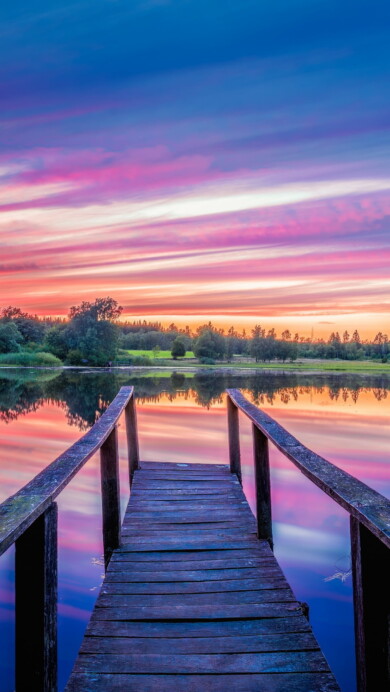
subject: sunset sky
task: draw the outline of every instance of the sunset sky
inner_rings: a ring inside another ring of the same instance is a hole
[[[78,0],[15,0],[2,6],[0,31],[1,71],[0,228],[0,306],[15,304],[38,315],[65,314],[71,304],[109,294],[123,305],[125,315],[191,324],[210,318],[224,325],[250,326],[255,323],[321,334],[346,327],[368,336],[390,329],[390,297],[389,42],[387,1],[343,0]]]

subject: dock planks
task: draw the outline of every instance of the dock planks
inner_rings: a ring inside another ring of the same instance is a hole
[[[122,527],[120,548],[113,553],[103,585],[66,690],[70,692],[182,692],[262,691],[267,692],[335,692],[339,689],[306,619],[267,542],[257,538],[255,521],[236,476],[231,474],[226,465],[143,462],[134,475],[131,496]]]

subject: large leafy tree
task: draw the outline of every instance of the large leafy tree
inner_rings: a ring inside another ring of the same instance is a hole
[[[120,316],[122,309],[113,298],[97,298],[93,303],[85,301],[79,305],[71,307],[69,316],[70,320],[68,324],[55,326],[47,332],[45,343],[48,349],[54,354],[72,364],[86,364],[96,366],[103,366],[115,359],[120,335],[119,329],[113,321]]]
[[[25,343],[30,343],[32,342],[41,343],[43,340],[45,332],[45,327],[43,323],[39,321],[37,317],[24,312],[19,308],[12,306],[8,306],[1,311],[1,323],[14,323],[22,336],[22,341]]]
[[[197,358],[214,360],[223,359],[225,352],[226,346],[224,337],[217,331],[212,329],[205,329],[198,338],[195,343],[194,351]]]
[[[123,309],[116,300],[110,297],[103,298],[98,298],[92,303],[84,300],[79,306],[72,306],[70,309],[69,316],[71,320],[79,318],[89,318],[95,321],[112,321],[118,319],[121,314]]]
[[[74,363],[78,362],[98,366],[102,366],[115,359],[120,333],[118,327],[112,322],[120,316],[122,309],[113,298],[97,298],[94,303],[84,302],[77,306],[73,306],[70,310],[70,322],[65,334],[68,347],[67,359]]]

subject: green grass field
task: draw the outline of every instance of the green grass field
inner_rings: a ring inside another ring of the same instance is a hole
[[[364,372],[368,373],[373,372],[390,374],[390,363],[384,363],[369,361],[314,360],[302,360],[291,363],[272,362],[270,363],[242,362],[235,359],[231,362],[221,361],[216,362],[215,365],[204,365],[197,362],[188,362],[188,366],[199,368],[227,369],[250,369],[292,371],[347,372],[355,373]],[[166,350],[160,350],[158,358],[154,358],[154,352],[151,350],[127,350],[126,353],[136,356],[148,356],[152,362],[157,362],[160,366],[162,360],[168,360],[170,368],[173,363],[180,365],[180,361],[184,363],[186,359],[194,358],[193,351],[187,352],[184,358],[173,361],[170,351]]]
[[[172,360],[171,351],[167,350],[162,350],[158,353],[158,357],[155,358],[154,355],[155,355],[153,350],[139,350],[129,349],[131,350],[121,351],[130,354],[128,355],[141,356],[148,356],[151,360],[155,360],[167,359]],[[194,358],[194,355],[192,351],[188,351],[183,359]]]

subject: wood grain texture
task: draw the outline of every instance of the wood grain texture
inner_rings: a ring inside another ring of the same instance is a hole
[[[173,692],[231,692],[339,692],[339,688],[332,674],[328,673],[311,673],[263,674],[241,675],[237,674],[225,675],[137,675],[80,673],[78,677],[73,677],[66,692]]]
[[[16,657],[15,674],[16,692],[31,690],[43,692],[57,692],[57,505],[53,502],[16,542],[15,561],[15,616],[16,626],[15,649]]]
[[[120,500],[119,477],[119,464],[118,443],[117,426],[115,426],[103,444],[100,450],[101,474],[102,514],[104,556],[105,564],[107,567],[113,551],[119,546],[120,538]]]
[[[66,692],[142,690],[236,690],[336,691],[338,688],[305,617],[275,558],[267,540],[259,540],[256,534],[257,526],[237,479],[227,468],[202,465],[187,467],[154,462],[138,469],[134,471],[132,491],[121,532],[121,545],[113,554]]]
[[[385,692],[390,689],[390,552],[384,544],[380,541],[357,520],[351,516],[351,544],[354,597],[355,639],[357,670],[357,686],[358,692],[370,692],[373,688],[378,692]]]
[[[138,673],[146,674],[155,673],[194,674],[260,673],[307,672],[315,670],[317,672],[328,672],[329,668],[320,651],[287,651],[258,653],[214,654],[181,655],[175,654],[163,654],[135,655],[130,653],[124,654],[89,654],[79,656],[74,668],[74,672],[123,673]]]

